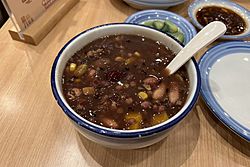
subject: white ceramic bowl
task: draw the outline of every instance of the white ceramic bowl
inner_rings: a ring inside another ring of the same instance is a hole
[[[173,6],[179,5],[185,2],[185,0],[172,1],[159,3],[153,2],[147,2],[136,0],[122,0],[125,2],[129,5],[137,9],[166,9],[172,6]]]
[[[190,80],[190,92],[184,107],[174,116],[168,120],[160,124],[148,128],[136,130],[117,130],[104,127],[94,124],[78,115],[68,104],[65,99],[62,92],[62,86],[61,82],[63,71],[68,60],[75,52],[79,50],[87,44],[94,40],[104,36],[118,34],[122,34],[141,35],[151,39],[159,41],[168,47],[173,51],[177,53],[182,49],[182,46],[172,38],[163,33],[148,27],[124,23],[116,23],[112,24],[104,25],[92,28],[79,34],[69,41],[61,50],[55,60],[52,68],[51,77],[51,83],[53,94],[59,105],[78,131],[87,138],[95,142],[111,148],[126,149],[133,149],[145,147],[153,144],[161,140],[167,136],[169,130],[171,129],[189,113],[194,105],[198,97],[200,89],[200,75],[198,67],[194,59],[187,62],[186,66]]]
[[[196,17],[198,10],[204,7],[210,6],[214,6],[221,7],[232,10],[233,11],[239,15],[245,20],[246,24],[246,30],[242,34],[234,35],[224,35],[220,38],[224,39],[233,40],[237,40],[246,38],[250,37],[250,14],[249,10],[248,10],[236,3],[232,2],[228,0],[196,0],[189,6],[188,10],[188,14],[192,22],[197,28],[202,29],[203,27],[198,21]]]
[[[187,0],[131,0],[137,2],[142,2],[150,4],[165,4],[179,2],[183,2]]]

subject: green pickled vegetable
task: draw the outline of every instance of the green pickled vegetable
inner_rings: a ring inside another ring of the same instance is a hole
[[[183,43],[185,39],[184,38],[184,34],[181,32],[180,31],[177,25],[175,25],[175,24],[168,20],[163,21],[159,20],[154,20],[156,21],[147,21],[143,23],[143,25],[151,27],[166,33],[168,33],[174,37],[179,41],[182,43]]]
[[[166,20],[165,23],[165,27],[166,27],[168,32],[173,33],[174,33],[178,32],[178,28],[175,24],[168,20]]]
[[[148,26],[154,28],[153,23],[155,21],[146,21],[148,22],[144,22],[143,25]]]
[[[176,39],[182,43],[184,42],[184,34],[180,32],[176,32],[178,33],[171,33],[172,36],[176,38]]]
[[[159,29],[157,30],[162,30],[164,26],[164,22],[160,21],[154,21],[153,24],[154,28]]]
[[[164,25],[164,26],[162,30],[163,32],[168,33],[169,33],[169,26],[165,24]]]

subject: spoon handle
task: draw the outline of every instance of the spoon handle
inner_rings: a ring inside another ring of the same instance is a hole
[[[222,24],[224,23],[217,21],[213,21],[215,22],[212,22],[206,26],[189,42],[177,55],[169,64],[167,67],[166,67],[170,75],[174,73],[184,64],[199,51],[214,41],[218,38],[222,36],[226,31],[227,30],[225,24]]]

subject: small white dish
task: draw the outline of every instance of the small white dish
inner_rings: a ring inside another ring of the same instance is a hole
[[[250,13],[248,10],[241,6],[233,2],[226,0],[196,0],[189,6],[188,10],[188,14],[191,19],[192,22],[197,28],[202,29],[203,27],[198,21],[196,17],[196,12],[197,14],[198,10],[204,7],[211,6],[216,6],[226,8],[232,10],[244,19],[246,23],[246,30],[242,34],[236,35],[225,35],[221,37],[224,39],[236,40],[250,37]]]
[[[238,41],[234,41],[220,44],[210,49],[204,54],[199,63],[200,73],[201,71],[202,84],[201,93],[204,99],[213,112],[223,123],[240,136],[250,142],[250,73],[250,42]]]

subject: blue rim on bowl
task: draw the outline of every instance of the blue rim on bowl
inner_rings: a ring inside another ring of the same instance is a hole
[[[172,2],[156,3],[151,3],[139,1],[133,0],[122,0],[131,5],[132,5],[136,6],[142,9],[143,8],[167,8],[169,7],[178,5],[183,3],[186,1],[178,1]]]
[[[180,29],[183,33],[185,38],[184,43],[185,44],[187,44],[197,33],[196,29],[194,27],[191,23],[181,16],[177,14],[168,11],[160,10],[145,10],[143,11],[137,12],[130,16],[125,20],[125,23],[141,24],[146,21],[155,20],[168,20],[172,22],[180,28]]]
[[[198,64],[199,64],[200,71],[202,80],[201,93],[204,100],[214,114],[220,121],[237,134],[248,141],[250,141],[250,131],[249,127],[244,126],[242,122],[237,121],[226,109],[226,107],[223,107],[221,100],[217,100],[218,97],[225,100],[226,99],[221,93],[216,90],[226,85],[219,85],[217,80],[210,78],[210,74],[215,64],[222,61],[222,59],[230,56],[236,53],[235,57],[238,57],[238,54],[241,53],[248,54],[250,51],[250,42],[242,41],[232,41],[230,42],[222,43],[215,46],[209,49],[201,58]],[[213,87],[212,89],[214,83],[218,87],[215,91]],[[250,57],[245,60],[249,61]],[[226,69],[229,67],[221,67]],[[231,98],[238,98],[236,97],[230,97]],[[232,61],[236,64],[237,62]],[[221,75],[218,74],[220,78]],[[220,70],[221,73],[221,69]]]
[[[88,123],[88,121],[84,121],[78,116],[73,113],[72,112],[64,103],[58,92],[57,88],[56,77],[56,70],[58,65],[58,61],[59,61],[62,54],[68,46],[72,44],[72,42],[73,42],[89,31],[99,28],[112,25],[129,25],[138,26],[150,29],[155,31],[157,31],[153,29],[145,26],[137,25],[126,23],[113,23],[111,24],[106,24],[91,28],[79,34],[74,37],[68,42],[67,42],[59,52],[53,64],[51,72],[51,86],[53,94],[58,104],[62,109],[67,116],[77,124],[82,127],[90,131],[98,134],[101,135],[112,137],[121,138],[134,138],[152,135],[156,133],[160,132],[173,126],[183,119],[192,109],[196,102],[198,98],[200,89],[201,87],[201,81],[199,69],[197,64],[194,58],[192,58],[192,62],[194,66],[196,74],[197,74],[197,80],[196,84],[197,86],[194,92],[193,99],[183,112],[177,117],[174,120],[164,124],[161,126],[154,128],[150,128],[140,129],[138,133],[137,131],[132,132],[119,130],[115,130],[99,126],[94,124]]]
[[[237,35],[224,35],[221,37],[222,39],[237,40],[250,37],[250,12],[245,8],[233,2],[226,0],[196,0],[189,6],[188,10],[188,14],[191,19],[192,22],[197,28],[202,29],[203,27],[197,20],[196,15],[197,11],[203,7],[206,6],[217,6],[226,8],[230,9],[240,15],[245,21],[247,25],[247,28],[245,32],[241,34]]]
[[[130,1],[136,2],[140,2],[150,4],[166,4],[179,3],[183,3],[187,0],[174,0],[170,1],[162,0],[153,0],[155,1],[149,0],[132,0]]]

